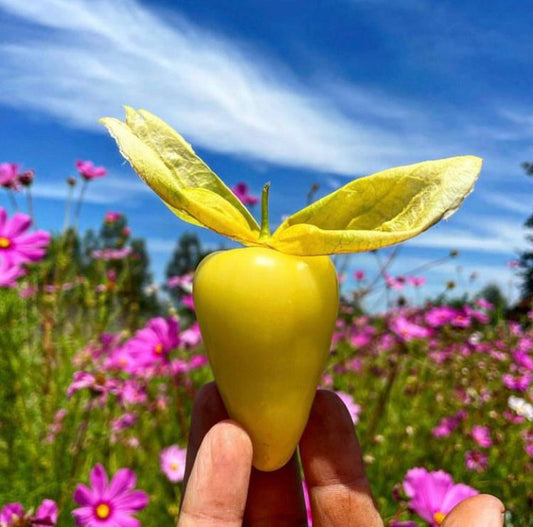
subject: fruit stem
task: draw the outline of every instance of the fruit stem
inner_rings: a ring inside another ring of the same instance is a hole
[[[262,191],[261,204],[261,228],[259,238],[261,240],[265,239],[270,237],[269,218],[268,213],[268,201],[270,185],[270,182],[265,184]]]

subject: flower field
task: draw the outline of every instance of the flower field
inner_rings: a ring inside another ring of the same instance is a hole
[[[0,207],[0,526],[43,525],[119,526],[146,525],[175,525],[181,496],[189,422],[195,393],[212,378],[195,315],[191,293],[192,273],[170,276],[166,286],[173,300],[164,300],[146,281],[147,256],[142,241],[133,239],[124,215],[108,212],[97,235],[82,237],[75,229],[85,186],[106,172],[88,161],[77,164],[82,184],[78,202],[67,203],[68,219],[64,231],[55,235],[32,227],[31,209],[23,213]],[[466,298],[462,302],[426,301],[413,305],[395,302],[384,314],[363,313],[359,301],[367,279],[362,271],[354,272],[359,290],[344,291],[328,364],[321,387],[338,392],[350,411],[362,446],[371,484],[386,525],[439,525],[457,501],[478,492],[495,494],[506,504],[506,526],[533,526],[533,311],[515,320],[507,320],[503,310],[481,297]],[[377,273],[386,288],[414,287],[422,299],[424,280],[422,276],[391,277],[384,271]],[[10,193],[28,191],[17,170],[2,164],[0,183]],[[236,189],[241,200],[252,200],[245,186]]]

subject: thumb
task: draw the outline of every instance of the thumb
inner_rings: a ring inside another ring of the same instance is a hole
[[[451,512],[447,515],[441,527],[502,527],[504,524],[504,514],[505,508],[502,502],[494,496],[487,494],[480,494],[464,500],[454,507]]]

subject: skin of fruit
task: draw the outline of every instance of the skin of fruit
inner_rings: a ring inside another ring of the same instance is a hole
[[[251,437],[254,451],[253,464],[259,470],[272,471],[282,467],[292,456],[306,424],[317,387],[326,364],[338,311],[338,286],[335,268],[328,256],[305,257],[288,255],[268,248],[252,247],[212,253],[201,262],[195,274],[193,290],[195,308],[204,342],[217,385],[229,415],[244,427]]]

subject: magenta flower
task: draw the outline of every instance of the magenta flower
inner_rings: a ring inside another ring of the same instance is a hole
[[[302,487],[307,516],[307,521],[308,527],[312,527],[313,523],[312,516],[311,505],[306,481],[303,478],[302,483]]]
[[[426,313],[425,318],[426,323],[430,326],[435,328],[443,326],[451,322],[455,318],[457,314],[457,310],[451,307],[445,306],[435,307],[431,309]]]
[[[8,219],[6,210],[0,207],[0,258],[8,265],[36,262],[43,258],[50,240],[50,234],[45,231],[39,231],[29,234],[24,234],[29,228],[32,222],[31,217],[21,213],[15,213],[10,220]]]
[[[403,483],[404,491],[410,499],[409,508],[412,510],[433,527],[440,525],[448,513],[459,503],[467,498],[478,494],[478,491],[464,484],[454,484],[452,477],[444,471],[429,472],[424,468],[417,467],[408,471]]]
[[[0,511],[0,524],[2,527],[5,525],[11,527],[16,522],[24,516],[24,510],[22,504],[18,503],[11,503],[4,505]]]
[[[37,526],[52,526],[56,525],[58,513],[57,506],[53,500],[44,499],[34,515],[27,514],[20,503],[11,503],[3,506],[0,512],[0,527]]]
[[[104,221],[111,224],[117,222],[121,217],[122,219],[122,214],[119,212],[110,211],[105,214]]]
[[[472,437],[477,444],[481,447],[487,448],[492,446],[492,440],[490,436],[490,432],[487,426],[474,425],[472,429]]]
[[[424,339],[430,336],[431,332],[429,329],[411,322],[403,316],[396,316],[389,322],[390,329],[403,341],[408,342],[415,339]]]
[[[252,205],[256,204],[259,200],[259,199],[249,193],[248,187],[245,183],[241,182],[234,186],[231,190],[243,204],[248,205]]]
[[[160,468],[171,482],[178,482],[183,480],[185,471],[186,455],[186,449],[182,449],[177,445],[173,445],[161,451],[160,456]]]
[[[465,465],[468,470],[475,471],[480,473],[485,471],[488,466],[488,460],[486,454],[480,451],[476,450],[472,450],[465,453]]]
[[[365,272],[361,270],[358,270],[354,272],[354,276],[357,281],[363,281],[365,278]]]
[[[198,322],[196,320],[190,327],[182,332],[180,336],[180,344],[187,349],[193,348],[197,346],[201,342],[202,338]]]
[[[414,276],[409,276],[408,275],[407,280],[409,284],[415,287],[419,287],[423,286],[426,282],[426,278],[421,276],[420,277]]]
[[[403,276],[393,277],[385,272],[384,277],[385,281],[388,288],[396,290],[400,290],[404,288],[405,284],[405,279]]]
[[[77,486],[73,495],[74,499],[81,507],[72,511],[77,526],[82,527],[140,527],[140,521],[133,517],[135,513],[145,508],[148,502],[148,498],[145,492],[141,490],[133,490],[136,483],[135,473],[129,469],[119,469],[109,484],[108,477],[105,470],[101,464],[97,464],[90,473],[91,489],[81,483]]]
[[[138,331],[131,339],[126,342],[125,347],[135,363],[134,367],[145,368],[168,362],[168,353],[179,345],[180,341],[178,320],[172,316],[166,319],[160,317],[156,317],[148,322],[145,328]]]
[[[95,250],[90,254],[94,259],[107,261],[118,260],[122,260],[126,258],[132,254],[132,250],[131,247],[125,247],[118,249],[110,248],[106,248],[99,250]]]
[[[70,398],[75,392],[85,388],[89,388],[92,395],[97,396],[100,404],[104,404],[107,399],[108,393],[116,393],[117,389],[117,380],[108,378],[102,373],[98,373],[94,375],[88,372],[82,371],[75,371],[73,377],[73,381],[67,389],[67,397]]]
[[[15,163],[0,163],[0,185],[6,188],[17,189],[18,183],[17,176],[19,172],[19,166]]]
[[[25,274],[25,270],[17,265],[11,265],[4,260],[5,259],[0,258],[0,287],[16,287],[16,280]]]
[[[92,161],[77,160],[75,165],[80,175],[87,181],[102,177],[107,174],[107,170],[103,167],[95,167]]]
[[[355,403],[353,397],[346,393],[341,391],[336,391],[336,393],[345,405],[349,412],[353,422],[356,424],[359,422],[359,415],[361,412],[361,406]]]

